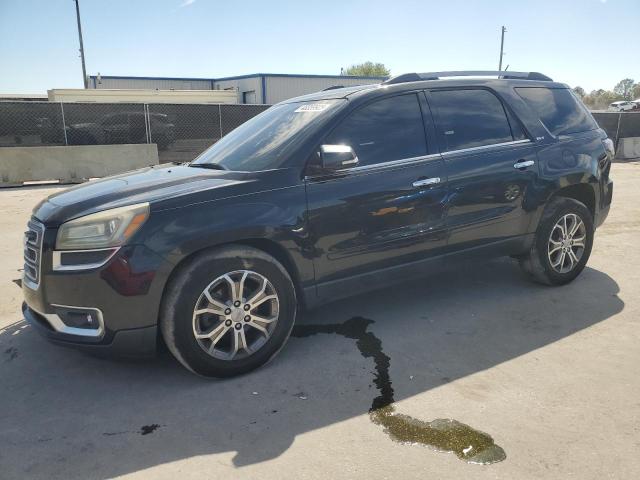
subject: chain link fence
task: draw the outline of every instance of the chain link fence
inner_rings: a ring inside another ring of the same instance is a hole
[[[241,124],[269,107],[268,105],[220,104],[154,104],[88,103],[15,102],[0,102],[0,147],[23,146],[131,144],[144,143],[157,143],[160,163],[190,161],[215,142]],[[595,119],[617,146],[619,138],[640,137],[640,113],[593,112]]]
[[[269,107],[269,105],[201,104],[58,103],[43,102],[0,102],[0,147],[126,144],[157,143],[160,163],[190,161],[230,131]]]
[[[64,125],[62,111],[60,104],[28,102],[7,102],[0,104],[0,146],[61,145],[65,145],[64,132]]]
[[[600,127],[606,131],[608,137],[612,139],[617,148],[620,138],[640,137],[640,113],[632,112],[591,112]]]

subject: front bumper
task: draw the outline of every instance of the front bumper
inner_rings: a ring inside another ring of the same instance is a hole
[[[155,351],[157,340],[157,319],[163,288],[172,265],[143,245],[131,245],[122,248],[102,266],[88,270],[66,271],[54,271],[52,267],[52,232],[45,231],[40,263],[40,277],[37,285],[23,279],[23,292],[24,296],[23,313],[26,320],[48,339],[61,345],[72,346],[97,352],[107,352],[125,355],[150,355]],[[91,327],[77,328],[69,320],[68,311],[76,315],[84,314],[91,316]]]
[[[38,313],[23,302],[22,309],[23,316],[32,327],[48,340],[58,345],[84,350],[92,353],[122,356],[151,356],[155,354],[157,343],[157,326],[152,326],[118,331],[113,333],[109,342],[98,341],[94,342],[91,337],[75,335],[58,331],[51,325],[51,316]]]

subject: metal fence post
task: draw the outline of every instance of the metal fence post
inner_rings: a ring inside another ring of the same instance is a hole
[[[149,114],[149,105],[145,103],[144,105],[143,103],[143,114],[145,121],[145,129],[147,145],[151,143],[151,128]]]
[[[616,131],[615,141],[614,146],[615,144],[615,148],[617,151],[619,141],[619,137],[620,125],[622,116],[622,112],[619,112],[618,115],[618,119]]]
[[[62,125],[64,136],[65,142],[65,146],[68,146],[68,142],[66,126],[64,112],[63,102],[62,101],[60,102],[61,114]]]
[[[219,117],[220,135],[220,139],[221,139],[223,135],[222,120],[221,108],[221,104],[218,104],[219,113]]]

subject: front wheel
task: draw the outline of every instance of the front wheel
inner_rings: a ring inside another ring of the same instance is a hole
[[[161,332],[170,351],[186,368],[200,375],[216,377],[228,377],[248,372],[266,363],[283,347],[291,332],[296,317],[296,298],[294,286],[287,271],[276,259],[257,249],[243,246],[229,246],[198,255],[179,270],[167,287],[160,317]]]
[[[591,252],[594,235],[594,228],[592,215],[585,205],[573,199],[562,197],[557,197],[548,204],[539,225],[533,246],[530,251],[519,260],[521,266],[534,280],[547,285],[562,285],[570,282],[581,273],[587,262]]]

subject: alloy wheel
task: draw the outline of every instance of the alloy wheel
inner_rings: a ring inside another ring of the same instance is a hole
[[[259,350],[271,336],[278,320],[279,312],[279,299],[274,287],[268,279],[259,273],[248,270],[238,270],[219,276],[204,289],[196,303],[193,314],[193,333],[200,347],[207,353],[216,358],[229,361],[245,358]]]
[[[574,269],[578,264],[584,253],[586,242],[586,228],[582,219],[576,213],[569,213],[562,216],[556,223],[552,229],[549,237],[548,246],[548,258],[552,268],[557,272],[563,274],[568,273]]]

